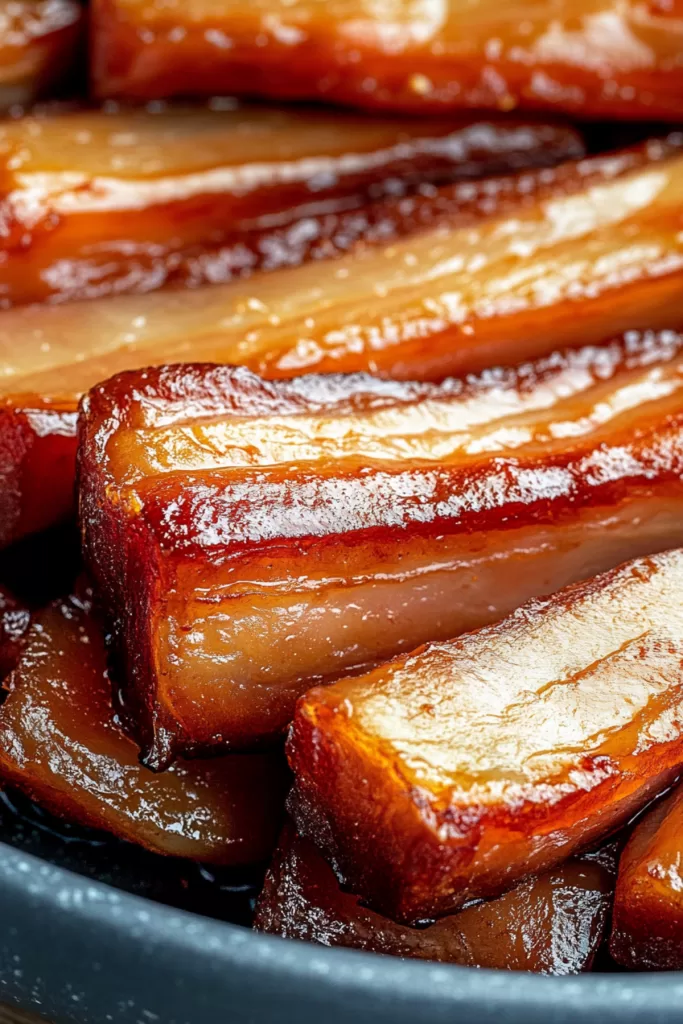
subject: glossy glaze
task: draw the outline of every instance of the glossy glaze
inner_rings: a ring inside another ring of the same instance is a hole
[[[4,679],[14,668],[25,646],[26,636],[31,620],[31,614],[28,608],[20,601],[4,586],[0,585],[0,679]]]
[[[346,884],[375,909],[405,923],[446,914],[473,898],[495,895],[526,875],[547,869],[620,826],[678,776],[683,755],[683,621],[677,596],[683,583],[683,552],[679,550],[639,560],[521,608],[504,621],[445,644],[433,644],[362,677],[311,690],[299,701],[287,750],[296,780],[291,806],[299,830],[323,849]]]
[[[472,107],[508,110],[518,107],[559,109],[584,115],[674,119],[683,113],[683,10],[679,1],[638,3],[634,0],[561,0],[551,4],[523,0],[513,5],[495,4],[490,0],[393,0],[380,5],[369,0],[245,0],[156,3],[152,0],[93,0],[93,79],[100,96],[159,97],[182,94],[249,93],[286,98],[322,98],[366,107],[417,110]]]
[[[84,28],[84,10],[79,0],[3,0],[0,4],[0,110],[6,110],[17,105],[26,105],[55,89],[61,94],[75,70]]]
[[[480,903],[425,928],[415,929],[397,924],[363,906],[356,897],[341,890],[333,872],[311,842],[298,836],[290,824],[285,826],[257,904],[254,925],[257,930],[329,946],[346,946],[389,955],[479,967],[529,971],[552,975],[576,974],[589,969],[603,936],[614,887],[614,873],[600,863],[573,858],[548,874],[533,878],[495,900]]]
[[[305,259],[316,232],[322,233],[326,216],[349,212],[371,199],[410,192],[421,183],[474,177],[532,166],[547,166],[584,153],[579,137],[572,129],[527,121],[381,119],[338,114],[333,121],[319,111],[243,108],[227,101],[215,101],[205,108],[49,112],[0,124],[0,176],[2,180],[0,259],[0,305],[88,298],[130,291],[150,291],[169,283],[196,285],[228,280],[264,266],[289,265]],[[300,242],[287,246],[287,236]]]
[[[75,410],[78,393],[115,372],[137,366],[191,358],[245,364],[268,377],[289,377],[308,370],[353,372],[359,369],[406,379],[434,378],[537,356],[563,345],[601,341],[620,328],[678,325],[683,266],[680,136],[665,143],[651,143],[638,149],[490,181],[449,185],[432,196],[381,201],[362,211],[327,215],[309,241],[322,255],[337,254],[359,237],[374,242],[329,266],[317,263],[229,284],[148,296],[123,296],[50,308],[34,307],[6,311],[0,319],[0,392],[12,407],[30,395],[59,400],[60,408]],[[282,241],[297,261],[311,254],[305,241]],[[17,476],[17,466],[10,460],[6,473]]]
[[[633,335],[605,347],[569,351],[535,364],[437,385],[384,382],[365,376],[308,378],[267,383],[243,369],[193,365],[124,374],[92,390],[83,405],[80,457],[80,512],[86,555],[112,621],[126,672],[128,713],[155,767],[182,750],[252,745],[279,734],[290,719],[296,697],[317,679],[330,679],[406,651],[429,639],[445,639],[503,616],[525,600],[615,565],[627,558],[683,543],[682,425],[683,352],[678,334]]]
[[[433,378],[542,355],[562,345],[598,342],[621,330],[676,326],[683,273],[683,157],[678,134],[667,142],[534,173],[517,180],[511,203],[509,183],[502,186],[503,212],[497,211],[498,182],[461,185],[462,205],[455,204],[447,221],[386,246],[370,246],[341,258],[334,266],[316,263],[215,287],[141,296],[123,296],[54,308],[25,308],[8,311],[0,323],[0,393],[78,393],[112,373],[136,366],[186,359],[238,363],[270,377],[289,377],[306,371],[347,372],[363,369],[403,379]]]
[[[619,963],[633,970],[683,970],[683,883],[681,875],[681,864],[683,856],[683,789],[679,788],[657,805],[638,823],[620,859],[610,949],[611,954]]]
[[[0,546],[5,546],[25,536],[65,521],[74,514],[74,476],[76,449],[76,426],[77,414],[73,400],[49,400],[37,395],[17,395],[0,401]]]
[[[137,749],[113,716],[104,642],[86,594],[53,604],[37,615],[18,665],[5,684],[10,692],[0,709],[0,779],[22,791],[51,812],[81,824],[102,829],[154,851],[219,864],[243,864],[267,859],[275,841],[288,776],[280,753],[235,757],[194,764],[179,763],[162,776],[154,775],[139,764]]]

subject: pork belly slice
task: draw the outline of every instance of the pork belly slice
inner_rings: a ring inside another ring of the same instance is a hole
[[[125,703],[150,765],[161,767],[177,753],[250,746],[279,736],[291,717],[296,698],[317,680],[328,680],[368,666],[431,639],[445,639],[501,617],[526,600],[613,566],[630,557],[683,543],[683,348],[680,334],[632,335],[603,348],[574,349],[533,364],[437,385],[384,382],[362,375],[265,382],[244,369],[201,365],[175,366],[121,375],[93,389],[83,402],[80,424],[80,515],[85,553],[112,624],[126,679]]]
[[[0,319],[0,392],[10,409],[34,394],[40,404],[58,399],[60,408],[75,411],[77,394],[116,372],[138,366],[189,358],[246,365],[269,377],[290,377],[307,370],[368,370],[384,376],[424,379],[537,357],[563,345],[602,341],[620,329],[670,326],[681,323],[680,292],[683,285],[683,160],[679,135],[617,154],[489,181],[449,185],[432,196],[382,200],[362,210],[328,215],[320,222],[318,240],[329,241],[335,254],[355,237],[373,238],[375,242],[339,260],[335,267],[311,264],[240,282],[161,295],[122,296],[90,302],[9,310]],[[0,524],[0,545],[27,530],[20,518],[11,530]],[[48,516],[63,504],[46,501],[28,516]],[[12,482],[21,469],[10,459],[7,471]],[[71,488],[71,477],[62,481],[62,494]],[[391,246],[378,240],[393,237]]]
[[[648,811],[636,827],[620,859],[610,951],[616,961],[633,970],[683,970],[683,886],[681,880],[681,864],[683,853],[683,788],[679,787]]]
[[[572,858],[546,874],[530,879],[497,899],[475,905],[420,929],[399,925],[363,906],[354,895],[341,890],[334,874],[312,842],[297,835],[289,823],[284,828],[256,908],[254,927],[260,931],[329,946],[345,946],[388,955],[472,966],[558,975],[576,974],[589,970],[603,936],[614,890],[614,872],[598,860]]]
[[[451,913],[473,898],[493,896],[529,874],[547,870],[619,827],[680,774],[683,757],[683,623],[677,599],[683,579],[683,551],[674,551],[632,561],[587,582],[576,584],[549,598],[528,603],[501,622],[447,643],[432,644],[365,675],[311,690],[299,701],[287,750],[296,779],[291,808],[300,832],[318,844],[346,885],[379,912],[406,923]]]
[[[160,4],[150,0],[93,0],[92,70],[95,89],[100,96],[155,98],[192,93],[201,95],[247,93],[285,98],[320,98],[371,108],[429,111],[472,107],[509,110],[519,106],[534,109],[558,109],[585,116],[653,117],[676,118],[683,114],[683,10],[680,1],[642,4],[632,0],[559,0],[551,5],[524,0],[512,6],[485,0],[446,0],[438,5],[400,3],[379,5],[367,0],[325,4],[316,0],[259,0],[255,1],[195,0],[190,4]]]
[[[84,8],[77,0],[1,0],[0,5],[0,110],[5,111],[17,105],[27,105],[39,98],[49,96],[52,89],[63,96],[65,86],[73,76],[84,31]]]
[[[367,245],[329,265],[317,262],[223,285],[142,296],[117,296],[98,301],[8,310],[0,322],[0,393],[78,394],[116,371],[185,359],[241,364],[268,377],[289,377],[305,372],[352,372],[365,369],[391,378],[434,379],[537,357],[564,345],[600,342],[623,330],[678,326],[683,275],[683,137],[676,135],[643,147],[494,182],[461,183],[455,197],[449,185],[448,218],[387,244]],[[411,202],[405,215],[412,224],[420,219]],[[435,199],[423,199],[433,211]]]
[[[124,733],[113,712],[103,636],[91,610],[88,592],[81,594],[53,604],[36,616],[25,650],[5,686],[10,690],[0,709],[0,780],[22,791],[50,812],[87,826],[104,829],[156,852],[220,864],[237,865],[265,860],[272,852],[280,822],[288,776],[281,753],[245,755],[188,764],[179,762],[164,775],[154,775],[139,764],[137,747]]]
[[[475,177],[533,166],[545,166],[584,155],[581,140],[572,128],[527,120],[441,120],[370,118],[341,114],[332,119],[319,111],[250,108],[215,102],[208,107],[154,110],[71,111],[30,116],[0,124],[0,172],[2,176],[0,263],[0,302],[6,306],[21,303],[96,297],[120,292],[152,290],[170,282],[195,284],[225,280],[259,268],[296,263],[310,255],[306,246],[322,228],[325,216],[353,210],[369,200],[408,192],[422,183]]]

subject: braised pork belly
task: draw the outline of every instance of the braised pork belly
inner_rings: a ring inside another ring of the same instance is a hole
[[[242,93],[289,98],[322,98],[372,108],[425,111],[469,107],[509,110],[518,107],[566,110],[579,115],[676,119],[683,113],[683,10],[680,1],[642,4],[632,0],[563,0],[548,5],[525,0],[513,5],[495,4],[488,0],[445,0],[440,5],[400,2],[379,5],[368,0],[255,0],[195,0],[190,4],[160,4],[150,0],[92,0],[94,88],[101,96],[153,98],[187,94]]]
[[[604,934],[613,894],[615,870],[600,860],[572,858],[549,873],[531,879],[495,900],[477,904],[419,930],[397,924],[362,905],[355,896],[340,889],[337,879],[312,842],[297,835],[291,824],[284,828],[256,908],[254,927],[260,931],[329,946],[345,946],[383,954],[471,966],[559,975],[574,974],[589,970]]]
[[[244,755],[191,764],[179,762],[164,775],[155,775],[139,764],[137,747],[123,732],[113,710],[103,634],[92,610],[87,589],[50,606],[36,616],[18,663],[5,685],[9,692],[0,708],[0,780],[17,788],[52,813],[83,825],[106,830],[156,852],[227,865],[239,865],[267,859],[275,843],[288,777],[282,753]]]
[[[683,789],[679,788],[646,814],[638,824],[620,859],[610,950],[614,958],[625,967],[637,970],[683,970],[683,886],[681,868],[683,857]]]
[[[580,138],[573,129],[526,120],[435,120],[366,118],[341,113],[332,120],[323,111],[251,107],[215,101],[208,107],[50,112],[7,121],[0,125],[0,173],[2,177],[0,260],[0,303],[5,305],[95,297],[130,291],[149,291],[171,282],[189,285],[227,280],[251,271],[306,260],[309,244],[331,214],[348,212],[382,196],[406,194],[421,184],[493,174],[535,166],[546,166],[584,154]]]
[[[246,365],[267,377],[290,377],[308,370],[328,372],[366,370],[393,378],[432,379],[537,357],[564,345],[601,342],[615,330],[677,326],[680,319],[679,301],[683,271],[683,162],[678,135],[631,150],[507,178],[448,186],[436,195],[383,200],[374,208],[331,215],[320,228],[336,255],[350,236],[375,240],[332,264],[317,262],[240,282],[143,296],[121,296],[54,307],[25,307],[4,312],[0,326],[0,440],[9,430],[8,460],[0,469],[8,493],[16,494],[19,480],[47,495],[43,479],[36,480],[20,454],[34,442],[13,443],[14,409],[22,411],[22,431],[46,420],[41,411],[50,403],[62,413],[74,412],[78,395],[100,380],[127,368],[190,358]],[[22,506],[21,493],[13,503],[16,515],[0,519],[0,544],[9,542],[63,507],[62,500],[45,501],[38,509]],[[61,479],[59,494],[70,492],[71,475]],[[69,428],[63,422],[55,425],[62,438]]]
[[[377,910],[406,923],[452,912],[471,899],[495,895],[530,873],[545,871],[619,827],[678,776],[683,755],[683,643],[677,595],[683,582],[683,551],[677,550],[634,561],[543,600],[531,601],[503,621],[447,643],[432,644],[361,677],[313,689],[298,704],[288,749],[296,780],[291,806],[298,829],[321,847],[346,885]]]
[[[615,565],[627,558],[683,543],[682,341],[679,335],[631,335],[602,348],[575,349],[523,367],[433,385],[384,382],[362,375],[265,382],[244,369],[205,365],[169,367],[121,375],[91,390],[82,407],[79,465],[80,511],[85,554],[109,615],[127,681],[126,704],[151,766],[162,767],[177,753],[228,747],[249,747],[279,735],[290,720],[296,698],[317,680],[329,680],[409,650],[428,639],[445,639],[502,617],[524,601]]]

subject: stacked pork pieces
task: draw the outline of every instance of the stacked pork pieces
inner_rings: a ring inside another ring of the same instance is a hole
[[[482,1],[449,0],[435,24],[406,4],[384,19],[364,0],[339,8],[301,0],[159,5],[147,0],[0,2],[0,168],[0,670],[0,777],[4,808],[30,807],[60,828],[146,850],[144,864],[196,865],[203,877],[247,880],[253,904],[238,920],[287,938],[466,966],[565,974],[608,969],[683,969],[683,789],[683,391],[683,131],[683,6],[623,2],[523,4],[528,18]]]

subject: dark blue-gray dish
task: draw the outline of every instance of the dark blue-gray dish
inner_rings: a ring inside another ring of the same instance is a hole
[[[407,962],[364,953],[320,947],[259,935],[242,927],[166,906],[83,876],[12,846],[0,843],[0,1000],[37,1011],[56,1022],[76,1021],[85,1024],[209,1024],[219,1021],[254,1024],[332,1024],[370,1022],[374,1024],[570,1024],[643,1024],[683,1021],[683,974],[591,974],[573,978],[552,978]]]

